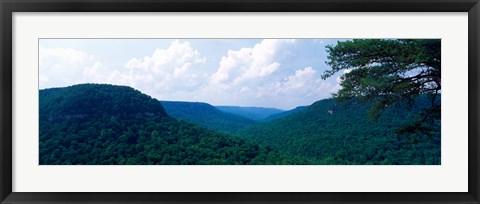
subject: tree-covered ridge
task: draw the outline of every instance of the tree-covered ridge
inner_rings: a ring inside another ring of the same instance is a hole
[[[217,108],[222,111],[242,116],[256,121],[260,121],[266,118],[271,115],[276,114],[283,112],[285,111],[283,110],[282,110],[274,108],[254,107],[250,107],[232,106],[214,106]]]
[[[171,165],[182,164],[188,165],[193,164],[306,164],[306,160],[299,157],[278,152],[262,145],[255,144],[246,140],[211,131],[186,122],[179,121],[166,115],[159,101],[128,87],[121,86],[90,84],[85,84],[62,88],[40,90],[40,131],[39,144],[40,152],[39,156],[41,165],[78,164],[82,165],[123,164],[141,165],[146,164],[167,164]]]
[[[262,120],[264,122],[265,122],[280,118],[290,115],[294,113],[296,113],[304,109],[309,106],[299,106],[295,108],[290,110],[275,114],[269,116]]]
[[[49,120],[61,120],[73,118],[81,118],[100,117],[104,115],[108,115],[118,117],[129,117],[136,114],[146,115],[167,116],[162,106],[154,99],[149,96],[137,91],[130,87],[113,85],[97,84],[81,84],[63,88],[54,88],[41,90],[39,94],[40,102],[40,121]]]
[[[302,155],[311,159],[316,164],[400,164],[404,165],[417,164],[440,164],[440,120],[435,121],[427,134],[421,133],[413,133],[407,136],[399,136],[396,132],[398,128],[414,119],[418,111],[430,105],[428,96],[423,95],[417,98],[414,105],[396,103],[389,106],[377,120],[373,121],[367,117],[372,103],[361,103],[354,99],[344,103],[337,102],[332,99],[320,100],[301,111],[269,122],[252,126],[238,132],[238,136],[251,139],[265,145],[269,145],[282,151],[296,155]]]
[[[169,101],[161,101],[162,105],[165,109],[168,115],[172,117],[196,124],[207,129],[219,131],[227,133],[232,133],[247,126],[251,125],[256,123],[256,121],[240,116],[224,112],[219,110],[210,104],[198,102],[191,102]]]

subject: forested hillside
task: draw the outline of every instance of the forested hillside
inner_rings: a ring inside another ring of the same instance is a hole
[[[264,122],[269,121],[280,118],[293,114],[305,109],[305,108],[309,106],[300,106],[293,109],[279,113],[271,115],[263,119]]]
[[[431,101],[424,95],[417,99],[415,104],[409,109],[409,104],[395,104],[388,107],[382,115],[376,120],[369,119],[368,112],[371,105],[358,102],[354,100],[344,103],[339,103],[332,99],[327,99],[319,101],[301,111],[288,116],[249,127],[239,132],[238,136],[254,140],[262,144],[269,145],[282,151],[319,160],[318,164],[440,164],[440,121],[435,121],[435,127],[424,127],[429,133],[414,133],[407,135],[398,134],[396,130],[413,120],[421,109],[429,106]]]
[[[168,114],[169,115],[175,118],[187,121],[193,123],[211,130],[215,130],[227,133],[232,133],[240,129],[245,127],[256,123],[256,121],[240,116],[225,112],[221,111],[207,103],[195,102],[162,101],[160,101]]]
[[[167,115],[159,101],[129,87],[109,85],[85,84],[61,88],[40,90],[40,165],[79,164],[95,165],[104,164],[220,164],[306,164],[305,159],[280,153],[262,145],[255,144],[246,140],[211,131],[186,122],[179,121]]]

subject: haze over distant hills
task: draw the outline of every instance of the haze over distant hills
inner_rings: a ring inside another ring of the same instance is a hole
[[[189,102],[167,101],[160,101],[168,114],[169,115],[175,118],[184,120],[212,130],[216,130],[228,133],[232,133],[240,129],[253,124],[257,123],[256,121],[249,119],[245,117],[225,112],[224,112],[209,104],[200,102]]]
[[[269,121],[280,118],[284,117],[289,115],[300,111],[305,109],[305,108],[309,106],[300,106],[293,109],[286,111],[274,114],[271,115],[263,119],[262,121]]]
[[[274,108],[254,107],[250,107],[232,106],[214,106],[217,108],[222,111],[246,117],[253,120],[260,121],[266,118],[271,115],[279,113],[284,112],[284,110],[282,110]]]

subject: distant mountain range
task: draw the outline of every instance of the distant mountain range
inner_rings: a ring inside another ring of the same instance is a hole
[[[267,122],[265,121],[270,121],[276,119],[284,117],[289,115],[300,111],[305,109],[308,106],[300,106],[293,109],[286,111],[274,114],[271,115],[263,119],[262,121]]]
[[[280,111],[282,110],[271,108],[249,107],[231,106],[218,108],[218,106],[213,106],[207,103],[199,102],[169,101],[161,101],[162,104],[166,112],[172,117],[199,125],[208,129],[228,133],[233,133],[248,126],[261,122],[265,122],[295,113],[306,108],[308,106],[302,106],[291,110],[270,115],[267,113]],[[268,115],[266,118],[260,119],[259,115]],[[250,114],[251,118],[247,118],[245,114]],[[250,119],[255,116],[258,120]],[[246,110],[244,111],[231,111],[232,110]],[[223,111],[227,108],[229,111]],[[256,114],[261,113],[263,114]]]
[[[206,103],[196,102],[163,101],[161,103],[169,115],[175,118],[184,120],[212,130],[215,130],[228,133],[232,133],[247,126],[257,123],[257,122],[251,119],[241,116],[225,112],[222,111],[211,105]]]
[[[252,107],[229,106],[214,106],[217,108],[222,111],[238,115],[254,120],[258,121],[262,121],[263,120],[269,116],[283,112],[285,111],[283,110],[282,110],[274,108]]]

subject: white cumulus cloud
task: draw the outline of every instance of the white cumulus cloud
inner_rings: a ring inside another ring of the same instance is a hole
[[[292,75],[287,77],[284,81],[278,82],[275,84],[275,88],[274,93],[280,93],[289,94],[294,91],[296,92],[301,91],[308,91],[309,86],[312,86],[316,84],[311,82],[313,81],[317,78],[315,78],[316,72],[312,67],[306,67],[306,68],[298,70]]]
[[[329,81],[322,80],[320,77],[321,73],[312,67],[307,67],[295,70],[295,71],[289,75],[284,76],[281,80],[272,80],[258,87],[248,90],[252,99],[267,106],[272,103],[279,104],[281,108],[288,109],[301,105],[310,105],[304,101],[316,101],[320,99],[330,97],[330,94],[339,88],[337,84],[331,80]]]
[[[198,50],[192,48],[189,42],[182,42],[175,40],[170,44],[168,48],[164,49],[157,48],[151,55],[140,58],[132,58],[125,63],[125,70],[117,70],[111,73],[108,78],[109,83],[121,84],[131,86],[159,98],[163,98],[170,93],[197,88],[199,84],[204,78],[202,74],[202,70],[195,70],[193,65],[204,64],[207,59],[202,56]]]
[[[220,62],[220,66],[216,72],[211,77],[211,82],[215,84],[221,84],[219,83],[227,84],[238,85],[247,81],[267,76],[278,70],[281,64],[277,60],[276,56],[281,50],[285,46],[293,43],[296,40],[286,40],[266,39],[250,48],[242,48],[239,50],[228,50],[227,56],[223,56]]]
[[[229,47],[210,53],[203,53],[199,51],[215,49],[205,49],[201,46],[194,48],[190,42],[183,40],[169,41],[166,47],[153,49],[148,53],[139,56],[134,53],[115,58],[104,57],[102,62],[97,57],[83,51],[70,48],[52,48],[40,47],[40,72],[39,79],[41,88],[65,86],[82,83],[106,83],[130,86],[160,100],[200,101],[210,103],[214,105],[233,105],[274,107],[288,109],[301,105],[307,105],[312,102],[329,97],[332,92],[336,92],[339,88],[337,75],[326,80],[321,79],[322,70],[326,68],[316,60],[310,60],[317,57],[311,47],[319,43],[304,45],[310,41],[280,39],[264,39],[251,46],[246,46],[225,51]],[[112,62],[121,64],[110,68]],[[215,46],[216,41],[212,40],[210,45]],[[195,45],[200,45],[195,41],[191,41]],[[101,53],[97,53],[98,57],[103,57]],[[344,70],[343,74],[347,73],[351,70]],[[209,56],[209,62],[205,56]],[[216,61],[212,59],[221,59]]]
[[[103,79],[100,73],[104,71],[105,67],[101,62],[96,60],[94,56],[81,51],[70,48],[60,48],[56,47],[52,48],[46,48],[40,45],[39,50],[39,82],[40,88],[57,87],[67,86],[74,84],[90,82],[101,82]]]

